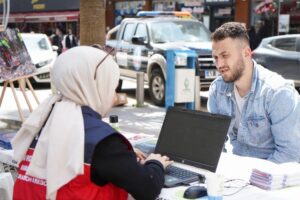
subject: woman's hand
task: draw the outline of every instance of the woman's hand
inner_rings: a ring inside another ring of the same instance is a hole
[[[160,154],[152,154],[154,153],[150,154],[144,162],[145,162],[149,160],[156,160],[158,161],[163,165],[164,169],[167,169],[165,168],[174,162],[170,160],[169,157],[165,156],[161,156]]]
[[[140,150],[136,148],[133,148],[134,151],[137,157],[137,161],[143,164],[145,159],[146,159],[146,155]]]

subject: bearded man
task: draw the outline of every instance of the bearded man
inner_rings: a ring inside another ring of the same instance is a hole
[[[209,112],[231,116],[232,120],[228,132],[233,149],[233,153],[237,155],[255,157],[269,160],[273,162],[279,163],[295,161],[299,163],[300,159],[300,98],[298,93],[293,86],[290,81],[286,80],[281,76],[257,64],[252,58],[252,53],[249,44],[249,37],[246,29],[241,23],[235,22],[228,22],[219,27],[212,35],[212,54],[217,68],[220,74],[212,83],[209,90],[208,107]]]

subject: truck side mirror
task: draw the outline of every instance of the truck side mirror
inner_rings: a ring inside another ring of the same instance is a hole
[[[132,43],[134,44],[141,45],[145,45],[146,43],[145,38],[143,37],[138,36],[134,36],[133,38],[132,36]]]

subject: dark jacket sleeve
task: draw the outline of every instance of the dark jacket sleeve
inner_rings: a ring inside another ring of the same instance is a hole
[[[151,200],[156,198],[159,194],[163,186],[164,180],[164,170],[162,164],[155,160],[151,160],[142,165],[138,163],[134,152],[129,150],[127,146],[119,135],[115,134],[106,138],[97,144],[93,156],[91,166],[91,180],[96,184],[102,186],[110,182],[119,187],[125,189],[129,193],[137,200]]]

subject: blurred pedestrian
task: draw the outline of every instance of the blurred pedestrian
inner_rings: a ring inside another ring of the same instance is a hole
[[[50,28],[48,29],[47,29],[46,33],[44,34],[46,34],[48,38],[52,45],[52,39],[54,36],[53,32],[51,28]]]
[[[69,49],[73,47],[77,46],[77,39],[75,35],[74,36],[73,32],[71,28],[68,29],[68,34],[64,37],[63,44],[63,45],[65,49]]]
[[[260,20],[256,21],[255,26],[251,26],[249,31],[248,33],[249,37],[249,41],[251,50],[253,50],[257,48],[260,43],[262,39],[262,34],[261,30],[262,26],[262,21],[258,21]]]
[[[62,41],[64,37],[64,32],[65,32],[62,28],[58,27],[56,27],[55,31],[55,35],[53,35],[51,41],[52,41],[52,45],[54,45],[58,47],[57,54],[58,52],[58,55],[62,53],[63,46]]]

